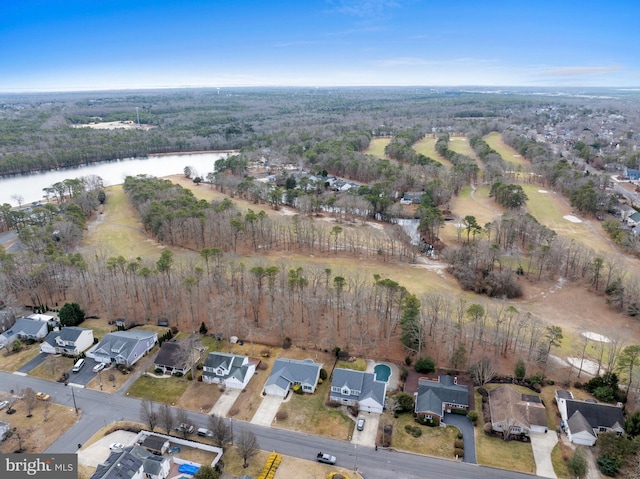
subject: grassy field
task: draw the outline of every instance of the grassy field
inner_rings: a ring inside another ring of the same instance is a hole
[[[144,399],[148,399],[168,404],[175,404],[185,392],[190,382],[184,377],[175,377],[157,378],[149,376],[143,375],[136,380],[127,391],[128,395]]]
[[[435,145],[437,138],[431,137],[426,137],[413,145],[413,149],[417,152],[422,154],[433,159],[450,168],[453,166],[450,161],[439,155],[435,149]]]
[[[363,153],[374,156],[378,158],[382,159],[386,158],[385,152],[385,148],[390,142],[392,138],[373,138],[370,142],[369,147]]]
[[[500,155],[507,162],[517,165],[530,165],[529,161],[524,158],[515,150],[509,146],[504,142],[500,133],[496,132],[492,132],[484,137],[484,141]]]
[[[0,352],[0,369],[5,371],[14,372],[30,360],[37,356],[40,352],[39,343],[29,345],[23,343],[23,346],[21,350],[17,352],[10,351],[10,346],[3,348]]]
[[[17,400],[12,407],[17,411],[12,415],[7,415],[2,412],[2,420],[9,422],[12,428],[17,428],[23,440],[23,447],[27,453],[42,453],[76,422],[77,417],[74,410],[54,403],[50,400],[46,402],[36,401],[35,405],[31,412],[32,417],[27,417],[27,409],[24,400]],[[11,453],[18,449],[18,444],[16,438],[7,438],[4,442],[0,442],[0,452]],[[7,399],[8,395],[0,395],[0,400]]]
[[[413,418],[413,414],[402,414],[396,419],[388,419],[394,422],[394,430],[392,440],[392,447],[396,449],[411,452],[450,459],[454,459],[454,442],[459,432],[457,428],[452,426],[442,427],[430,427],[419,425]],[[420,428],[422,435],[416,438],[405,430],[406,425]]]
[[[360,371],[365,371],[367,366],[365,359],[361,358],[357,358],[353,361],[345,361],[341,360],[336,363],[335,368],[350,369]]]
[[[291,394],[289,400],[283,402],[279,410],[279,414],[285,412],[287,416],[286,420],[277,421],[277,427],[329,437],[340,440],[348,440],[354,428],[354,422],[340,409],[326,407],[325,404],[331,385],[329,380],[317,386],[315,394]]]
[[[451,135],[449,143],[449,149],[459,154],[465,155],[475,159],[479,166],[482,166],[482,162],[478,159],[469,142],[466,137],[452,136]]]

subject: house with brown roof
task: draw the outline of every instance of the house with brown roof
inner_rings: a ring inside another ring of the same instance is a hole
[[[509,385],[503,385],[489,391],[489,402],[492,427],[494,431],[502,432],[505,438],[514,435],[528,435],[532,432],[546,432],[548,425],[545,407],[538,396],[534,395],[523,394],[515,388]]]

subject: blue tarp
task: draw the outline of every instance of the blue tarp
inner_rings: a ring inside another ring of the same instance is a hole
[[[187,464],[183,464],[179,466],[178,470],[180,473],[184,473],[188,474],[193,475],[199,470],[199,466],[195,466]]]

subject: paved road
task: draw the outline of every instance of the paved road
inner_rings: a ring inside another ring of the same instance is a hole
[[[275,428],[266,427],[233,420],[232,425],[235,434],[244,429],[251,431],[256,435],[261,449],[304,459],[312,459],[321,450],[336,456],[338,466],[352,469],[357,468],[365,479],[445,479],[458,478],[481,479],[488,477],[499,479],[512,479],[531,478],[530,475],[494,469],[458,462],[412,454],[363,446],[356,447],[346,442]],[[116,421],[125,420],[141,421],[140,412],[140,400],[125,396],[114,395],[87,389],[74,389],[75,400],[80,412],[78,422],[63,434],[46,452],[75,452],[78,445],[87,441],[98,429]],[[36,378],[0,372],[0,390],[8,392],[11,388],[17,390],[28,387],[51,394],[53,402],[73,408],[73,398],[70,387]],[[188,419],[200,428],[207,425],[207,415],[188,411]]]

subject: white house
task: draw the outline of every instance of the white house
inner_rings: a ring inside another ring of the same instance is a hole
[[[98,465],[95,472],[89,479],[164,479],[168,476],[171,466],[171,462],[169,458],[153,454],[141,446],[136,445],[127,447],[123,450],[112,451],[104,463]]]
[[[207,357],[204,363],[202,376],[203,382],[218,384],[223,384],[227,387],[237,389],[244,389],[254,374],[256,369],[256,363],[251,361],[247,356],[243,356],[220,352],[211,352]]]
[[[60,330],[50,332],[40,346],[40,351],[44,353],[53,354],[64,354],[78,356],[94,344],[93,330],[76,327],[65,327]]]
[[[316,363],[311,359],[299,360],[280,358],[275,361],[271,374],[266,383],[265,382],[264,392],[269,395],[273,395],[282,397],[286,397],[290,389],[295,385],[300,385],[303,392],[311,393],[315,392],[319,377],[322,364]]]
[[[353,405],[358,404],[360,410],[370,412],[379,413],[383,412],[387,386],[387,383],[383,381],[377,381],[374,374],[355,370],[336,368],[333,373],[331,385],[330,399],[346,405]]]

